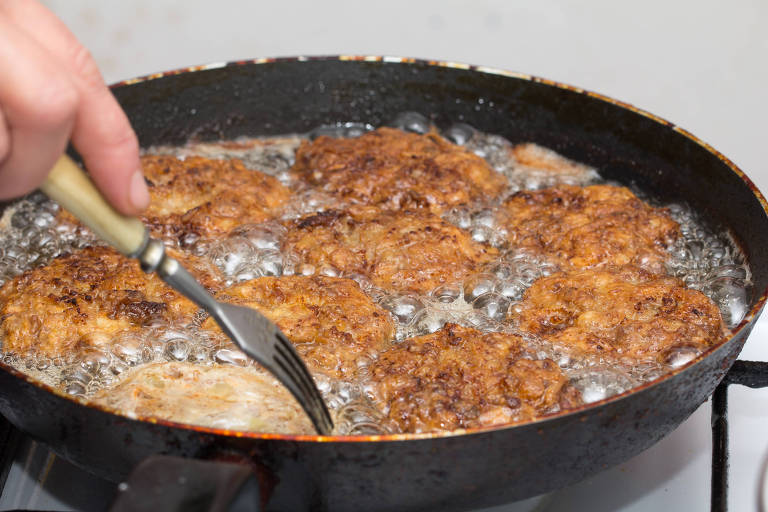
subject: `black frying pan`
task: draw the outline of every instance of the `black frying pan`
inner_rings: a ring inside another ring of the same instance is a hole
[[[193,137],[203,140],[309,131],[319,125],[353,121],[382,125],[406,110],[423,113],[439,126],[460,121],[515,142],[532,141],[599,169],[604,178],[634,184],[665,201],[687,201],[716,227],[728,227],[745,252],[754,275],[748,313],[731,338],[682,368],[646,386],[567,413],[515,427],[479,429],[451,434],[331,437],[243,434],[160,421],[131,420],[96,407],[82,405],[0,364],[0,412],[18,427],[50,445],[60,456],[116,482],[150,454],[166,454],[200,458],[247,460],[257,476],[266,509],[399,510],[421,509],[452,510],[489,506],[524,498],[568,485],[625,460],[646,449],[681,423],[709,396],[737,356],[764,305],[768,283],[768,219],[765,200],[750,181],[730,161],[686,132],[649,114],[591,93],[532,77],[454,65],[410,60],[335,58],[260,60],[174,72],[119,84],[112,89],[131,120],[143,146],[182,143]]]

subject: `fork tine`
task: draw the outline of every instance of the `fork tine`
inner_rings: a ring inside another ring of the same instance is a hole
[[[313,378],[302,361],[289,344],[286,359],[294,365],[308,390],[310,395],[315,403],[316,407],[320,412],[329,426],[332,430],[333,424],[330,414],[324,401],[317,387]]]
[[[322,414],[319,415],[315,405],[310,403],[307,399],[308,395],[298,384],[298,380],[293,378],[291,372],[287,367],[285,362],[279,358],[275,357],[274,364],[270,369],[280,382],[287,387],[308,415],[316,430],[321,434],[326,435],[330,432]]]
[[[279,341],[275,344],[276,352],[284,359],[283,363],[293,369],[293,373],[304,388],[307,393],[307,397],[312,401],[315,408],[331,428],[333,424],[328,410],[323,400],[318,391],[314,381],[303,362],[296,353],[292,345],[287,341],[285,337],[277,335]]]
[[[290,342],[279,333],[275,336],[279,339],[275,346],[281,353],[286,360],[292,367],[296,373],[300,376],[309,393],[316,396],[318,395],[314,380],[310,373]]]
[[[279,381],[288,388],[291,393],[295,397],[302,407],[306,410],[306,405],[303,399],[305,394],[296,381],[291,377],[290,373],[286,370],[283,361],[275,360],[273,365],[272,363],[268,369]]]
[[[285,366],[285,362],[276,358],[270,370],[278,379],[291,393],[296,399],[307,414],[315,428],[319,433],[323,433],[323,426],[321,420],[314,408],[306,399],[307,395],[296,380]]]
[[[291,343],[278,333],[276,335],[277,341],[275,344],[275,349],[279,351],[286,361],[296,373],[300,375],[305,384],[314,383],[311,377],[303,362],[295,351]],[[311,389],[314,386],[306,386]]]
[[[297,384],[301,389],[307,399],[311,401],[313,406],[317,406],[314,399],[314,394],[311,387],[309,386],[304,377],[296,368],[296,367],[279,346],[275,346],[277,352],[273,358],[278,361],[285,370],[295,379]]]
[[[278,332],[276,336],[279,342],[275,346],[279,348],[283,353],[283,355],[286,359],[302,377],[310,393],[322,402],[322,398],[317,389],[314,379],[301,358],[296,351],[293,345],[282,333]]]

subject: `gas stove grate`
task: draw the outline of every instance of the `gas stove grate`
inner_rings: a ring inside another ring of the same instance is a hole
[[[711,512],[727,512],[728,485],[728,427],[727,408],[728,388],[729,384],[738,384],[753,388],[759,388],[768,387],[768,362],[736,361],[733,366],[713,394],[712,411],[712,467],[711,490]]]

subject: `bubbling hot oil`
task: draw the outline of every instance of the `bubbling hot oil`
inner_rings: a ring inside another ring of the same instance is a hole
[[[514,307],[535,280],[559,270],[555,265],[534,255],[505,247],[506,233],[493,214],[498,201],[451,209],[443,218],[470,233],[473,240],[501,248],[499,259],[461,282],[445,284],[423,295],[394,293],[377,288],[363,275],[347,275],[331,267],[317,268],[280,249],[286,228],[276,221],[240,226],[222,240],[197,242],[187,248],[213,262],[222,272],[228,285],[264,276],[317,274],[353,278],[374,301],[390,312],[397,326],[393,345],[407,338],[434,332],[450,322],[486,331],[514,332],[523,336],[532,357],[549,357],[558,363],[589,403],[629,390],[695,358],[699,352],[683,346],[663,363],[621,367],[598,359],[576,358],[567,350],[527,334],[517,332],[505,320],[508,310]],[[90,349],[81,354],[50,358],[37,354],[25,357],[0,351],[3,362],[85,401],[97,391],[113,386],[134,369],[153,362],[185,362],[203,365],[231,365],[250,368],[257,365],[221,338],[200,328],[204,315],[187,325],[153,324],[140,333],[119,333],[108,346]],[[750,272],[743,255],[727,234],[711,232],[689,207],[683,204],[664,205],[681,227],[682,237],[670,248],[667,270],[687,285],[708,295],[719,307],[728,328],[736,327],[747,312]],[[88,230],[56,223],[58,207],[40,194],[33,194],[6,209],[0,223],[0,285],[29,268],[43,265],[56,256],[99,243]],[[294,190],[293,198],[283,211],[282,221],[338,206],[333,198],[296,183],[289,172],[296,148],[306,136],[281,137],[151,148],[148,153],[242,159],[246,166],[274,176]],[[595,170],[576,164],[577,171],[563,176],[516,162],[510,142],[499,136],[481,133],[464,124],[456,124],[441,132],[446,138],[484,158],[509,179],[509,194],[526,189],[538,189],[562,184],[585,185],[603,182]],[[393,431],[374,402],[374,394],[367,378],[371,357],[359,360],[359,381],[346,382],[318,373],[314,377],[335,419],[336,433],[345,435],[389,433]],[[374,128],[353,122],[314,129],[307,137],[322,135],[345,137],[358,136]],[[393,122],[396,127],[420,134],[433,129],[425,117],[406,112]],[[545,158],[562,158],[548,150],[539,148]]]

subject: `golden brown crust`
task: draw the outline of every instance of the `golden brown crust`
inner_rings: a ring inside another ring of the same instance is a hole
[[[667,215],[665,210],[651,207],[640,200],[628,188],[605,185],[581,187],[564,185],[536,191],[521,191],[510,197],[502,207],[501,219],[513,246],[527,249],[546,255],[562,266],[581,268],[603,265],[637,264],[658,273],[664,273],[663,264],[666,258],[666,246],[679,235],[679,225]]]
[[[191,321],[198,308],[162,282],[157,276],[144,274],[135,260],[129,259],[109,248],[91,247],[78,252],[54,259],[49,265],[28,271],[8,282],[0,290],[0,326],[3,332],[3,350],[22,354],[36,352],[53,357],[87,347],[109,343],[118,332],[136,330],[155,320],[170,322]],[[217,287],[218,283],[214,273],[207,264],[196,258],[173,252],[174,256],[178,258],[210,289]]]
[[[168,362],[143,366],[132,371],[128,377],[117,385],[98,392],[89,402],[117,409],[122,413],[141,418],[157,418],[182,423],[222,429],[255,432],[277,432],[289,434],[315,434],[312,425],[304,412],[286,389],[272,377],[265,372],[233,366],[204,366],[187,363]]]
[[[277,324],[293,343],[310,369],[315,369],[340,378],[351,378],[355,376],[358,359],[372,355],[385,348],[394,333],[394,324],[388,312],[376,305],[359,287],[354,280],[320,276],[284,276],[279,278],[263,277],[232,286],[220,292],[219,298],[227,302],[255,308]],[[204,328],[215,328],[213,321],[209,319],[204,323]]]
[[[189,237],[217,238],[242,224],[261,222],[273,218],[277,210],[288,198],[291,192],[273,177],[248,169],[238,159],[224,160],[190,157],[182,159],[170,156],[144,156],[141,163],[149,186],[151,202],[143,217],[157,236],[184,242]]]
[[[404,432],[421,432],[444,431],[527,421],[557,409],[573,407],[581,404],[580,392],[568,384],[568,379],[554,362],[548,359],[534,360],[525,357],[522,341],[519,336],[501,333],[487,333],[448,323],[444,328],[432,334],[409,339],[382,354],[370,369],[377,400],[384,406],[389,418]]]
[[[497,197],[503,192],[507,184],[505,177],[494,170],[480,157],[447,141],[435,133],[420,135],[389,128],[380,128],[358,138],[350,139],[339,139],[322,136],[311,142],[304,141],[297,151],[293,171],[298,177],[349,204],[377,205],[383,208],[425,208],[438,213],[456,205]]]
[[[302,261],[319,267],[328,266],[344,273],[361,274],[368,277],[375,285],[385,289],[403,291],[426,292],[443,284],[459,280],[475,271],[498,256],[497,249],[473,241],[467,233],[432,214],[422,210],[387,211],[372,207],[353,207],[345,211],[333,210],[312,215],[291,223],[282,248],[297,254]]]
[[[581,355],[590,355],[632,365],[647,361],[663,362],[676,347],[693,347],[702,350],[724,340],[724,328],[718,308],[709,298],[697,291],[685,288],[677,278],[654,275],[640,268],[628,266],[620,268],[579,270],[559,273],[539,279],[525,292],[522,302],[510,312],[511,318],[520,329],[574,350]]]

